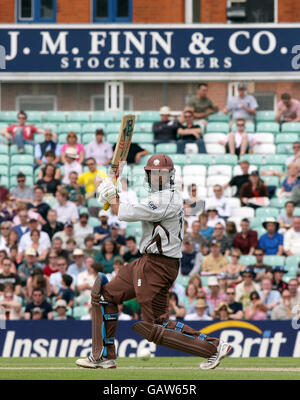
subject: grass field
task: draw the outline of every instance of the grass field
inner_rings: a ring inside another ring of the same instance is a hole
[[[299,359],[286,357],[282,358],[226,358],[217,369],[208,371],[203,371],[199,369],[199,364],[201,360],[195,357],[176,357],[170,358],[162,357],[160,358],[152,358],[148,361],[144,361],[134,358],[118,358],[118,368],[111,370],[90,370],[79,368],[74,364],[75,358],[0,358],[0,380],[29,380],[33,379],[40,380],[158,380],[269,380],[300,380],[300,366]]]

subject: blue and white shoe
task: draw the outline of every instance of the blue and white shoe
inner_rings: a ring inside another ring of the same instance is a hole
[[[95,360],[91,354],[88,358],[76,360],[76,365],[84,368],[97,369],[95,368],[106,369],[114,369],[117,367],[116,362],[116,360],[107,359],[103,357],[102,356],[99,360]]]
[[[220,363],[222,359],[226,357],[228,355],[232,348],[229,344],[224,342],[220,341],[219,346],[218,344],[217,352],[215,353],[200,364],[200,368],[204,370],[213,369],[217,367]]]

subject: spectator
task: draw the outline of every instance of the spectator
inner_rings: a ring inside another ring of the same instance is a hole
[[[133,261],[141,257],[142,255],[139,250],[137,246],[135,237],[133,236],[128,236],[125,241],[126,241],[126,248],[129,250],[124,254],[123,258],[126,263],[132,262]]]
[[[206,153],[205,145],[203,139],[201,138],[202,130],[199,124],[194,124],[194,114],[192,109],[186,108],[183,113],[184,122],[178,126],[177,134],[178,134],[180,138],[177,143],[177,152],[183,154],[185,153],[186,144],[196,144],[198,148],[198,153]]]
[[[300,207],[300,184],[298,184],[294,186],[292,190],[291,196],[291,200],[294,202],[296,207]]]
[[[55,170],[54,178],[60,180],[61,178],[61,172],[59,167],[58,164],[54,163],[56,162],[56,156],[54,151],[50,150],[49,150],[45,152],[45,157],[46,161],[45,166],[39,168],[38,176],[38,180],[43,179],[45,175],[45,169],[47,165],[52,165]]]
[[[12,272],[12,264],[11,259],[7,257],[3,259],[2,264],[2,271],[0,274],[0,292],[3,292],[4,290],[5,285],[8,283],[12,284],[14,292],[17,296],[20,296],[21,292],[21,280],[19,276],[15,273]]]
[[[293,219],[293,215],[295,207],[295,203],[291,201],[287,201],[284,206],[285,210],[284,212],[279,215],[278,220],[280,225],[281,231],[282,234],[282,230],[286,231],[290,229],[292,227]]]
[[[53,319],[53,313],[51,304],[46,301],[42,290],[43,289],[37,288],[33,290],[33,294],[32,295],[33,301],[27,304],[25,310],[24,318],[27,320],[33,319],[33,313],[35,308],[40,308],[42,314],[42,318],[50,320]]]
[[[185,200],[190,204],[196,203],[200,201],[200,199],[198,196],[198,191],[197,186],[195,183],[191,183],[193,184],[188,185],[187,190],[187,194],[183,193],[184,199]]]
[[[62,275],[62,288],[60,289],[56,298],[56,300],[62,300],[66,302],[67,307],[73,307],[74,303],[75,294],[72,288],[71,287],[73,280],[72,276],[68,275],[69,274],[66,274]]]
[[[95,242],[97,245],[102,244],[104,240],[108,238],[110,233],[110,227],[108,223],[109,212],[103,209],[98,214],[100,222],[100,226],[94,227],[94,234]]]
[[[231,319],[237,320],[241,320],[243,317],[243,307],[242,303],[235,301],[236,292],[235,291],[235,287],[233,286],[228,286],[226,290],[226,302],[233,312],[231,315]]]
[[[44,275],[48,277],[50,277],[53,273],[58,272],[57,261],[57,254],[55,250],[50,250],[48,257],[48,262],[45,266],[43,270]]]
[[[209,291],[209,292],[206,297],[207,303],[209,310],[209,314],[213,316],[214,309],[218,307],[221,303],[225,301],[226,297],[226,295],[220,291],[220,286],[218,281],[216,277],[209,277],[207,283]]]
[[[221,273],[217,275],[217,277],[220,289],[220,293],[225,294],[227,289],[228,283],[228,278],[226,273],[222,272]]]
[[[39,307],[34,307],[32,311],[32,320],[42,320],[43,318],[43,310]]]
[[[248,320],[266,320],[267,318],[267,306],[263,304],[257,291],[254,291],[250,293],[250,304],[245,310],[245,319]]]
[[[291,302],[291,297],[290,293],[288,289],[284,289],[282,293],[282,295],[279,304],[274,307],[271,313],[271,320],[290,320],[294,318],[298,313],[294,313],[293,310]]]
[[[208,116],[218,111],[218,106],[214,105],[210,98],[208,98],[208,85],[203,82],[198,84],[197,92],[195,96],[194,96],[187,102],[186,106],[193,108],[194,112],[194,118],[201,121],[199,122],[206,126]]]
[[[121,255],[123,255],[125,251],[125,247],[126,243],[125,238],[124,236],[120,234],[120,226],[119,224],[115,222],[110,225],[110,231],[109,238],[115,242],[118,246],[118,250]]]
[[[143,156],[145,156],[149,154],[149,151],[143,148],[136,143],[131,143],[129,150],[129,152],[126,160],[127,164],[131,165],[139,163],[139,162]],[[114,144],[113,147],[113,151],[115,151],[116,144]]]
[[[250,165],[248,161],[246,160],[240,160],[239,163],[242,173],[241,175],[236,175],[227,183],[223,185],[223,189],[225,190],[228,186],[232,187],[232,186],[236,187],[236,192],[234,196],[239,198],[240,196],[240,190],[244,183],[248,183],[250,175],[249,174],[249,169]]]
[[[1,251],[0,249],[0,273],[4,272],[3,271],[3,267],[2,265],[4,258],[8,257],[8,252],[7,254],[6,250],[2,249]]]
[[[284,238],[282,234],[278,233],[279,223],[273,218],[271,217],[266,219],[263,223],[263,227],[268,231],[260,237],[259,242],[259,247],[264,249],[266,255],[276,255],[281,256],[283,253],[283,242]]]
[[[21,280],[22,287],[23,286],[25,286],[28,278],[32,275],[34,269],[38,268],[42,268],[42,265],[38,262],[36,249],[31,248],[27,248],[25,251],[25,259],[19,267],[18,270],[18,274]]]
[[[176,293],[174,292],[169,292],[169,310],[170,320],[182,320],[184,316],[185,312],[185,311],[184,307],[179,304],[178,297]]]
[[[113,223],[118,223],[120,228],[120,234],[124,236],[126,235],[127,222],[121,221],[120,220],[118,216],[118,208],[117,206],[112,204],[110,208],[110,210],[108,218],[108,223],[110,227]]]
[[[264,277],[269,276],[272,272],[272,267],[269,265],[264,264],[263,260],[265,252],[263,248],[259,247],[257,247],[254,252],[254,256],[256,257],[256,263],[247,267],[249,269],[255,274],[255,278],[254,278],[256,282],[260,282]]]
[[[76,150],[72,147],[68,147],[65,153],[65,159],[66,161],[64,167],[64,174],[62,182],[65,186],[70,184],[70,173],[75,172],[79,175],[78,176],[82,173],[82,165],[76,160],[77,156]]]
[[[49,241],[47,245],[44,244],[46,243],[42,241],[41,236],[41,232],[37,229],[32,229],[30,232],[30,237],[31,241],[30,246],[31,248],[35,249],[36,253],[37,253],[38,261],[42,263],[46,260],[48,253],[49,249],[51,246]],[[23,246],[19,253],[18,258],[19,260],[23,260],[24,250]]]
[[[20,302],[19,303],[18,298],[14,293],[14,288],[12,284],[8,283],[4,286],[3,295],[0,296],[0,321],[3,317],[3,319],[10,320],[18,320],[22,319],[23,314],[22,311],[22,306]],[[4,315],[1,315],[3,311]]]
[[[65,250],[67,243],[67,241],[70,239],[74,239],[74,226],[72,222],[73,221],[66,221],[64,224],[64,230],[62,231],[57,232],[53,237],[53,239],[55,239],[59,238],[62,242],[62,246]]]
[[[208,242],[208,246],[211,246],[211,243],[216,241],[220,244],[221,248],[221,253],[227,256],[229,255],[232,247],[232,240],[225,235],[224,232],[224,227],[221,223],[217,223],[215,226],[214,230],[213,235],[209,240]]]
[[[278,305],[280,298],[280,293],[276,290],[272,290],[272,280],[269,278],[263,278],[261,282],[261,289],[259,293],[262,302],[267,308],[267,313],[269,318],[270,316],[272,311],[275,306]]]
[[[236,124],[237,130],[234,132],[230,132],[224,139],[219,141],[219,144],[224,145],[226,149],[226,153],[235,154],[239,157],[241,157],[245,154],[249,152],[250,148],[251,148],[257,144],[260,144],[260,142],[256,140],[255,135],[247,133],[245,130],[245,119],[238,118]]]
[[[254,291],[259,291],[260,287],[258,283],[254,282],[255,276],[255,274],[251,268],[247,268],[241,272],[241,275],[243,280],[235,287],[236,289],[236,301],[241,302],[243,306],[243,310],[244,309],[250,304],[250,293]]]
[[[240,119],[253,122],[255,117],[258,106],[257,102],[254,96],[247,93],[247,84],[244,82],[240,82],[238,85],[238,95],[233,97],[228,101],[226,106],[223,112],[226,113],[231,113],[232,121],[230,122],[235,122]]]
[[[39,222],[43,225],[47,222],[47,214],[50,208],[50,206],[46,203],[43,200],[45,193],[43,187],[37,185],[34,189],[34,200],[33,202],[28,204],[27,208],[29,211],[33,211],[39,214],[39,219],[38,217]]]
[[[186,235],[183,239],[183,248],[181,262],[180,273],[183,275],[192,275],[192,274],[200,272],[202,256],[202,254],[197,252],[194,248],[194,244],[190,235]]]
[[[83,209],[83,210],[79,212],[79,220],[74,226],[74,238],[76,242],[78,247],[81,248],[84,246],[84,241],[86,236],[88,235],[92,235],[93,233],[93,229],[92,227],[88,225],[89,216],[88,212]]]
[[[63,231],[64,227],[64,225],[62,222],[58,222],[57,219],[57,214],[56,210],[52,209],[49,209],[47,216],[47,223],[43,225],[42,230],[43,232],[47,233],[51,241],[55,233]]]
[[[218,320],[222,321],[231,319],[231,315],[233,311],[228,305],[226,302],[221,302],[217,308],[215,308],[214,313],[215,319]]]
[[[288,173],[287,177],[285,177],[283,181],[280,189],[277,193],[278,198],[291,198],[293,189],[295,186],[300,184],[300,180],[298,179],[299,173],[299,169],[297,165],[293,163],[290,163],[288,167]]]
[[[116,256],[114,259],[113,265],[113,269],[112,273],[110,273],[106,274],[107,279],[110,281],[117,276],[119,272],[124,266],[124,259],[120,256]]]
[[[105,132],[101,129],[97,129],[95,133],[95,138],[96,140],[89,143],[86,147],[86,158],[94,158],[96,161],[97,165],[102,165],[102,166],[110,164],[111,160],[113,156],[113,152],[111,144],[106,141],[104,141]]]
[[[67,315],[66,314],[68,308],[67,303],[64,299],[61,299],[57,300],[54,307],[54,312],[55,310],[57,314],[54,318],[54,320],[73,320],[75,319],[71,316]]]
[[[202,264],[201,271],[201,275],[212,275],[219,274],[222,270],[224,266],[228,264],[227,256],[226,258],[221,252],[221,248],[220,243],[216,240],[215,240],[210,243],[211,248],[210,246],[211,253],[208,255],[204,257]]]
[[[85,187],[77,185],[78,177],[78,173],[74,171],[69,173],[69,182],[71,182],[67,185],[63,186],[63,189],[67,190],[69,195],[69,200],[73,203],[79,206],[83,204],[86,192],[85,191]]]
[[[245,265],[239,263],[239,261],[241,254],[239,248],[234,248],[231,253],[231,262],[224,266],[222,271],[227,275],[228,283],[228,285],[235,285],[242,281],[240,273],[245,270]]]
[[[228,238],[229,238],[232,242],[237,233],[237,230],[236,225],[234,221],[231,221],[227,220],[226,222],[225,233]]]
[[[38,223],[36,219],[31,219],[28,224],[29,228],[29,232],[25,233],[21,238],[18,249],[19,253],[25,252],[27,248],[32,248],[32,243],[33,243],[31,235],[31,232],[38,229]],[[48,249],[51,247],[51,243],[49,237],[47,233],[42,231],[39,231],[40,235],[39,241],[42,248],[44,249]]]
[[[206,313],[208,307],[206,303],[205,299],[199,299],[196,301],[195,308],[195,312],[193,313],[187,314],[184,318],[185,321],[209,321],[213,319],[208,315]]]
[[[44,132],[44,136],[45,138],[44,142],[43,142],[36,144],[35,149],[35,161],[37,165],[38,166],[42,166],[42,167],[46,166],[47,162],[45,155],[46,151],[51,151],[55,153],[55,158],[53,161],[54,166],[60,162],[60,148],[59,144],[54,141],[53,138],[57,141],[57,136],[56,134],[52,132],[52,129],[46,128]]]
[[[90,198],[94,196],[95,192],[95,180],[97,176],[101,178],[105,178],[107,174],[103,171],[97,169],[97,165],[95,159],[90,157],[86,160],[86,164],[89,170],[80,175],[77,181],[77,184],[85,189],[86,194],[86,198]]]
[[[231,205],[228,199],[224,197],[223,189],[221,185],[215,185],[213,189],[214,193],[213,197],[208,198],[205,204],[206,210],[211,207],[215,207],[217,210],[220,218],[225,218],[225,219],[231,216]]]
[[[51,288],[53,295],[57,295],[60,289],[63,289],[62,278],[62,276],[66,274],[71,275],[73,279],[73,282],[75,282],[75,277],[70,274],[69,270],[67,274],[67,270],[68,266],[67,262],[67,259],[59,256],[57,259],[57,262],[58,272],[51,274],[50,279]],[[72,289],[75,287],[71,285]]]
[[[53,207],[54,211],[55,209],[57,213],[57,220],[60,222],[64,223],[68,221],[72,221],[74,225],[79,217],[77,208],[75,204],[69,201],[69,196],[68,191],[64,189],[61,189],[56,192],[56,198],[57,202]]]
[[[9,253],[8,243],[8,239],[10,230],[12,227],[12,222],[8,221],[3,221],[0,225],[1,232],[0,241],[0,247],[1,251],[2,249]]]
[[[52,242],[52,250],[53,250],[57,253],[57,257],[62,257],[69,261],[68,256],[69,258],[67,250],[63,249],[63,241],[60,237],[56,236],[58,237],[53,237]]]
[[[83,299],[87,297],[90,298],[91,294],[91,290],[96,279],[99,273],[99,272],[103,272],[103,268],[102,264],[96,262],[95,263],[93,258],[91,257],[87,257],[86,262],[86,270],[79,273],[77,279],[77,289],[80,293],[79,297],[77,297],[77,303],[79,304]]]
[[[66,164],[66,150],[71,147],[75,149],[77,154],[77,158],[76,160],[81,164],[83,164],[85,156],[84,151],[84,147],[82,143],[78,143],[78,138],[76,133],[72,131],[70,131],[67,136],[67,143],[65,144],[61,147],[61,159],[63,164]]]
[[[114,258],[119,255],[118,248],[117,244],[111,239],[109,238],[102,243],[101,250],[96,256],[94,260],[100,263],[104,266],[104,272],[105,274],[110,273],[113,271],[113,266]]]
[[[300,307],[300,292],[298,289],[298,283],[297,279],[290,279],[290,280],[288,284],[288,289],[291,297],[291,301],[292,311],[294,310],[292,309],[297,309],[297,313],[299,313]]]
[[[208,217],[207,226],[213,228],[214,230],[215,225],[219,223],[223,225],[225,229],[225,223],[223,218],[220,218],[217,210],[215,206],[209,206],[206,210]]]
[[[135,191],[131,189],[128,189],[129,182],[127,178],[125,177],[121,177],[120,180],[121,186],[121,190],[119,193],[119,197],[121,202],[125,203],[134,204],[138,204],[138,199]]]
[[[291,97],[292,96],[288,93],[283,93],[281,96],[281,101],[278,103],[276,111],[275,120],[277,122],[296,122],[300,121],[300,102],[297,100]]]
[[[160,113],[161,121],[154,122],[152,127],[152,131],[154,134],[154,144],[165,143],[171,143],[176,141],[177,135],[178,121],[169,119],[171,115],[170,112],[170,108],[166,106],[160,107]]]
[[[294,163],[298,166],[299,166],[300,148],[300,142],[297,141],[293,143],[292,148],[294,154],[290,156],[286,159],[286,165],[288,168],[289,164]]]
[[[204,212],[199,215],[200,228],[199,232],[207,239],[210,239],[211,235],[212,236],[214,229],[214,227],[212,226],[208,226],[208,213]]]
[[[191,227],[191,231],[189,235],[191,239],[194,244],[195,251],[199,252],[203,246],[207,246],[208,242],[206,238],[200,232],[201,225],[199,221],[197,220],[193,222]]]
[[[2,134],[7,138],[9,142],[17,145],[19,153],[24,153],[24,146],[27,144],[34,145],[33,137],[34,133],[44,133],[44,130],[39,129],[31,124],[26,124],[27,119],[27,115],[24,111],[20,111],[17,115],[18,120],[18,124],[13,124],[1,130],[0,134]]]
[[[0,202],[0,222],[7,221],[13,221],[17,214],[17,207],[15,198],[11,195],[8,195],[7,197],[2,204]]]
[[[11,258],[11,252],[12,248],[18,248],[18,235],[16,231],[12,229],[12,230],[9,231],[9,234],[7,240],[7,246],[9,249],[9,254]]]
[[[98,252],[98,251],[94,246],[94,237],[91,233],[91,235],[87,235],[84,239],[84,250],[83,248],[84,256],[87,257],[92,257],[94,258]]]
[[[278,290],[281,295],[283,291],[288,288],[288,286],[283,280],[283,275],[289,271],[285,270],[283,266],[276,266],[272,271],[273,273],[272,290]]]
[[[240,190],[240,199],[243,206],[248,206],[254,208],[261,206],[267,205],[270,203],[265,199],[268,195],[268,191],[267,187],[264,182],[260,179],[258,171],[252,171],[250,174],[249,181],[243,184]]]
[[[26,185],[26,176],[21,172],[19,172],[17,176],[17,180],[18,186],[14,188],[11,190],[11,194],[15,199],[18,202],[29,203],[33,201],[34,196],[34,192],[32,187]]]
[[[193,284],[188,284],[185,291],[185,295],[182,299],[180,303],[181,306],[184,307],[185,311],[185,316],[189,314],[191,314],[195,312],[195,307],[197,300],[197,289],[195,285]]]
[[[27,212],[25,204],[24,203],[23,207],[20,207],[18,211],[19,223],[15,225],[12,229],[16,231],[18,235],[18,240],[20,240],[23,235],[29,231],[28,222],[28,212]]]
[[[242,219],[240,224],[241,230],[241,232],[237,233],[234,238],[233,241],[233,247],[236,248],[240,249],[241,253],[245,255],[252,255],[254,252],[258,244],[258,240],[257,233],[256,231],[250,229],[250,224],[249,219],[246,218]]]
[[[36,184],[44,189],[44,191],[47,195],[51,195],[53,196],[55,195],[57,190],[59,190],[61,186],[61,181],[57,179],[55,179],[55,168],[52,164],[48,164],[45,168],[45,174],[43,178],[38,180]]]
[[[83,251],[79,248],[76,248],[73,253],[73,256],[75,260],[75,262],[69,266],[68,271],[68,273],[76,278],[74,284],[78,285],[77,284],[77,280],[78,274],[86,270],[86,265],[84,259],[84,255]]]
[[[42,268],[35,268],[32,272],[31,276],[27,279],[26,286],[24,290],[25,297],[28,302],[32,297],[33,291],[35,288],[39,288],[43,290],[44,295],[48,297],[51,295],[51,289],[50,282],[48,277],[44,276]]]

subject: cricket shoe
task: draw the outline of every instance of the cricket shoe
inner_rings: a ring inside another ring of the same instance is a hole
[[[229,344],[222,341],[221,340],[217,348],[217,352],[215,353],[200,364],[200,368],[204,370],[216,368],[220,363],[222,359],[228,355],[232,348]]]
[[[116,362],[115,360],[109,359],[102,357],[98,360],[95,360],[92,355],[88,357],[88,358],[76,360],[76,365],[77,365],[84,368],[98,369],[96,368],[105,369],[114,369],[117,367]]]

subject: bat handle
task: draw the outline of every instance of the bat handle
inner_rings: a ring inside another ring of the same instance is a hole
[[[106,202],[103,207],[103,208],[106,212],[110,207],[110,203],[108,202]]]

